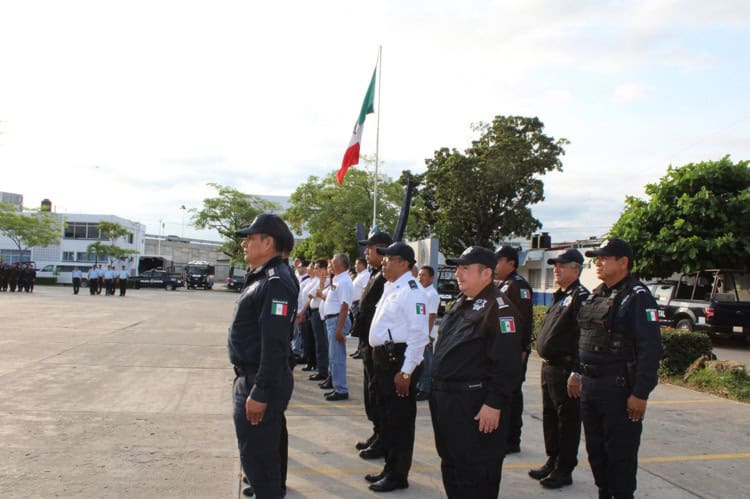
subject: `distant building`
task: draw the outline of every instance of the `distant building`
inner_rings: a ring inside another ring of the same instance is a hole
[[[0,192],[0,202],[12,205],[16,207],[18,211],[22,211],[23,203],[23,195],[19,194],[4,192]]]

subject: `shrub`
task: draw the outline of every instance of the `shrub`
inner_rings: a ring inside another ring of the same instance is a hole
[[[710,338],[705,333],[680,330],[669,328],[663,328],[662,333],[663,356],[660,363],[660,374],[668,376],[678,376],[682,375],[692,362],[702,355],[706,355],[710,357],[712,354],[712,344]]]
[[[540,329],[547,311],[548,307],[544,305],[538,305],[533,307],[533,323],[532,340],[534,344],[538,333]]]

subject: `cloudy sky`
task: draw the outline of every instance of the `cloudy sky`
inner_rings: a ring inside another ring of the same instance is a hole
[[[216,239],[210,234],[183,227],[183,207],[196,208],[214,192],[205,185],[214,181],[253,194],[288,195],[310,175],[325,175],[339,166],[381,45],[383,50],[380,128],[380,151],[384,171],[395,179],[402,170],[424,171],[424,160],[441,147],[467,148],[472,137],[471,124],[501,115],[539,116],[548,135],[570,139],[563,171],[545,176],[546,200],[533,209],[555,242],[603,234],[618,217],[626,195],[642,196],[644,185],[662,178],[668,166],[717,159],[729,153],[734,160],[750,159],[750,35],[750,3],[744,0],[566,1],[561,0],[475,1],[298,1],[276,2],[224,1],[0,1],[0,191],[23,193],[26,206],[38,206],[42,198],[50,198],[58,212],[112,214],[144,223],[150,233],[159,233],[159,219],[165,224],[164,233]],[[375,118],[368,117],[362,152],[375,153]]]

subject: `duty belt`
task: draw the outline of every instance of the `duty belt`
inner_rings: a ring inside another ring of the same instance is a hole
[[[324,319],[326,320],[331,318],[338,317],[339,314],[335,313],[337,314],[329,314],[325,315]]]
[[[619,363],[615,364],[598,365],[586,364],[581,364],[581,371],[584,376],[595,378],[615,375],[624,376],[627,372],[627,365],[624,363]]]
[[[543,363],[553,366],[558,367],[573,368],[575,360],[573,356],[563,356],[555,358],[552,359],[542,358]]]
[[[446,381],[431,379],[431,389],[438,391],[453,392],[472,391],[482,389],[485,384],[481,381]]]
[[[236,376],[245,376],[249,374],[254,374],[258,371],[258,366],[253,364],[243,364],[239,365],[235,364],[233,367]]]

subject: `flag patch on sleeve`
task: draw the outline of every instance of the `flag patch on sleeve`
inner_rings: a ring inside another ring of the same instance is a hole
[[[657,309],[646,309],[646,316],[648,321],[653,322],[658,322],[659,318],[658,317],[658,313]]]
[[[416,314],[419,315],[426,315],[426,308],[425,304],[421,303],[416,303]]]
[[[271,314],[279,316],[286,316],[288,311],[288,303],[279,301],[273,300],[271,306]]]
[[[523,299],[531,299],[531,294],[529,290],[527,289],[520,289],[520,298]]]
[[[516,329],[515,322],[513,317],[499,317],[500,331],[502,333],[515,333]]]

